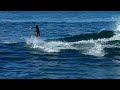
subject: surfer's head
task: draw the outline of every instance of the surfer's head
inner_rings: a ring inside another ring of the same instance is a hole
[[[38,28],[38,25],[35,26]]]

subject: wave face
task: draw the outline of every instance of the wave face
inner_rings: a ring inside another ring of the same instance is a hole
[[[95,41],[95,39],[108,38],[113,37],[114,33],[113,31],[100,31],[102,32],[94,33],[86,34],[82,34],[70,37],[62,38],[64,39],[60,39],[58,40],[63,40],[71,42],[83,40],[87,40],[94,39]]]

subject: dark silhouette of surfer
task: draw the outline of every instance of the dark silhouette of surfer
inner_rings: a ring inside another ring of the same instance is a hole
[[[37,27],[33,27],[30,29],[36,28],[36,29],[35,33],[36,37],[40,36],[40,31],[38,25],[35,26]]]

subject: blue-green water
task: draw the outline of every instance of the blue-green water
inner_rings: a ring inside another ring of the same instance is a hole
[[[120,25],[119,21],[120,11],[0,11],[0,79],[31,79],[35,78],[36,79],[44,79],[42,78],[51,79],[97,79],[120,78]],[[39,25],[41,32],[41,37],[37,38],[34,36],[35,30],[30,28],[36,25]]]

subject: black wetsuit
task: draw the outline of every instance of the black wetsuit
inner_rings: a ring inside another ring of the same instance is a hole
[[[40,36],[40,31],[38,26],[36,24],[36,27],[33,27],[30,29],[35,28],[36,28],[36,34],[35,32],[36,37]]]
[[[38,27],[36,27],[36,36],[40,36],[40,31]]]

